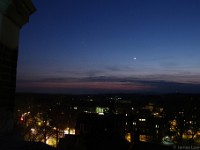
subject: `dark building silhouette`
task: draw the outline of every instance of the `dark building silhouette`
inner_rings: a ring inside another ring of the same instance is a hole
[[[112,149],[119,150],[128,150],[130,146],[130,143],[124,139],[124,131],[121,129],[124,129],[125,122],[125,118],[124,115],[109,114],[101,115],[93,113],[82,113],[77,120],[76,129],[76,135],[69,135],[64,138],[65,139],[60,139],[60,142],[58,146],[58,149],[62,150],[69,149],[73,149],[99,150],[103,150],[101,149],[108,150]]]
[[[124,132],[125,126],[125,116],[122,114],[113,114],[107,113],[109,114],[100,115],[96,113],[81,113],[77,120],[76,126],[76,130],[77,134],[83,135],[96,134],[104,132],[108,132],[112,133],[117,132],[123,136],[124,138],[125,130]]]
[[[16,149],[24,150],[36,150],[34,149],[43,150],[52,150],[55,149],[43,143],[37,142],[39,143],[33,142],[26,142],[20,139],[18,135],[14,130],[14,115],[15,99],[16,77],[17,64],[18,54],[18,47],[20,30],[24,24],[29,21],[29,17],[36,9],[30,0],[0,0],[0,150],[18,150]]]
[[[31,2],[31,0],[1,0],[0,3],[0,104],[1,102],[0,109],[0,135],[3,134],[12,132],[13,128],[13,115],[15,100],[16,74],[17,64],[18,50],[18,46],[20,30],[24,24],[28,22],[29,21],[29,17],[35,10],[35,8]]]

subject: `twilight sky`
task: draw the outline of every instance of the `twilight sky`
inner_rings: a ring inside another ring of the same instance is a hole
[[[141,93],[150,92],[200,92],[200,0],[32,0],[38,10],[30,17],[30,22],[22,28],[20,35],[19,51],[17,75],[17,92],[42,92],[65,93],[78,93],[127,92]]]

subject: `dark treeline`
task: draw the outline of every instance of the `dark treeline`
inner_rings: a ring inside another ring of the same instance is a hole
[[[90,94],[81,95],[59,94],[55,94],[35,93],[16,93],[16,105],[27,104],[43,104],[48,103],[49,105],[51,104],[55,104],[55,102],[61,102],[64,104],[70,104],[79,106],[88,105],[106,105],[111,102],[115,103],[117,106],[119,102],[121,106],[125,103],[129,102],[134,105],[139,106],[144,106],[145,104],[150,102],[165,106],[166,107],[171,110],[183,109],[184,108],[188,109],[192,109],[195,107],[199,107],[200,105],[200,94],[184,94],[180,93],[164,94],[96,94],[88,95]]]

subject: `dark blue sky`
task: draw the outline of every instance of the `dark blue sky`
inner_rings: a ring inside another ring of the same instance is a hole
[[[30,18],[30,22],[22,28],[20,36],[17,82],[17,91],[42,92],[81,93],[120,92],[200,92],[200,0],[61,0],[57,1],[53,0],[33,0],[37,10]]]

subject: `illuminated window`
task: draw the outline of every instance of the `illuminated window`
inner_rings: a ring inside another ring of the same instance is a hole
[[[109,111],[109,108],[107,107],[96,107],[96,113],[98,113],[100,115],[104,115],[104,113]]]
[[[145,142],[149,142],[151,140],[151,136],[145,135],[140,135],[139,138],[139,140]]]
[[[73,128],[67,128],[64,130],[64,134],[68,134],[75,135],[75,129]]]
[[[156,130],[156,134],[160,133],[158,132],[160,131]]]
[[[143,122],[147,120],[143,118],[144,119],[140,119],[138,120]]]
[[[136,125],[136,122],[133,122],[133,125]]]
[[[70,133],[70,129],[68,128],[67,127],[64,131],[64,134],[69,134]]]
[[[100,115],[104,115],[104,113],[97,113]]]
[[[70,132],[71,135],[75,135],[75,129],[71,129]]]

